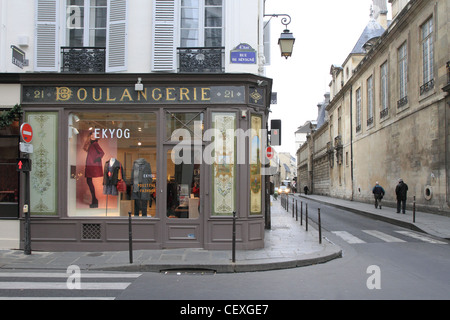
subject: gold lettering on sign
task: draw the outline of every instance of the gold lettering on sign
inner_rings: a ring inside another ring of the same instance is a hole
[[[185,99],[189,101],[190,100],[189,95],[189,89],[187,88],[181,88],[180,91],[180,101],[183,101]]]
[[[78,90],[77,95],[78,99],[81,101],[82,101],[86,100],[87,96],[87,92],[86,89],[82,88]],[[82,96],[81,94],[83,94],[83,98]]]
[[[125,89],[123,93],[122,97],[120,101],[124,101],[124,98],[127,97],[129,101],[133,101],[133,98],[132,98],[130,93],[128,89]]]
[[[65,87],[57,87],[56,90],[56,101],[66,101],[70,100],[73,95],[73,93],[69,88]]]
[[[176,97],[172,97],[173,93],[174,90],[175,92],[175,88],[167,88],[166,91],[166,100],[169,101],[175,101],[176,99]]]
[[[112,102],[116,101],[117,98],[112,99],[110,96],[110,88],[107,88],[107,100],[108,102]]]
[[[144,91],[139,91],[138,94],[138,101],[141,101],[141,97],[143,97],[145,100],[146,101],[148,100],[147,95],[147,88],[145,88]]]
[[[161,89],[155,88],[152,92],[152,97],[155,101],[159,101],[162,98]],[[159,91],[159,92],[157,95],[156,92]]]
[[[210,88],[202,88],[202,101],[209,101],[211,100],[209,96],[208,98],[208,95],[211,90]]]
[[[101,101],[102,99],[102,91],[103,91],[101,87],[99,90],[99,97],[96,96],[96,90],[97,89],[93,88],[93,100],[96,101]]]

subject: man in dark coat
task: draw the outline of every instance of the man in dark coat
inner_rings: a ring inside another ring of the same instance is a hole
[[[380,209],[382,209],[381,202],[385,194],[385,190],[380,186],[378,181],[377,181],[375,186],[372,191],[374,195],[375,201],[375,208],[378,208],[378,204]]]
[[[402,210],[403,215],[404,213],[405,215],[406,208],[406,204],[408,187],[403,181],[402,179],[399,179],[399,182],[395,190],[397,198],[397,213],[400,213],[400,206]]]

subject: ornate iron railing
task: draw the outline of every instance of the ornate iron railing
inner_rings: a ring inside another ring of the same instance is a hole
[[[400,108],[404,106],[408,103],[408,99],[406,95],[405,97],[404,97],[397,101],[397,107]]]
[[[98,47],[62,47],[61,50],[62,57],[62,61],[61,72],[90,73],[101,73],[105,72],[106,58],[106,48]]]
[[[183,48],[178,48],[178,58],[179,64],[178,71],[181,73],[225,73],[225,63],[224,58],[225,54],[225,47],[185,47]]]
[[[380,118],[382,119],[388,116],[389,113],[387,108],[382,110],[381,110],[380,114]]]
[[[426,83],[420,87],[420,95],[422,95],[427,92],[433,89],[434,87],[434,79],[432,79],[432,80]]]

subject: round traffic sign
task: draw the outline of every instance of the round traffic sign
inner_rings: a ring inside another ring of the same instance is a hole
[[[30,124],[26,123],[25,123],[21,125],[20,131],[21,137],[23,141],[30,144],[33,138],[33,130]]]
[[[274,157],[274,151],[272,147],[267,147],[266,151],[266,155],[269,160],[272,160]]]

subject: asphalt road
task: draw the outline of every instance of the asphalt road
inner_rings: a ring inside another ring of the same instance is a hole
[[[221,313],[225,313],[226,301],[250,300],[255,303],[270,300],[344,300],[348,299],[367,300],[396,300],[400,299],[437,300],[450,300],[450,279],[448,271],[450,267],[450,243],[446,240],[440,239],[352,213],[330,207],[307,200],[311,227],[318,228],[314,223],[317,219],[317,208],[321,208],[322,235],[342,248],[344,257],[323,264],[293,269],[251,273],[225,274],[183,272],[176,273],[140,273],[132,276],[120,273],[82,274],[82,289],[68,290],[66,278],[49,275],[24,278],[22,274],[42,273],[44,271],[22,270],[14,275],[0,274],[0,299],[37,298],[53,298],[84,299],[153,300],[164,301],[164,307],[168,301],[178,301],[170,311],[172,315],[188,310],[183,308],[183,301],[197,301],[196,306],[202,306],[201,302],[220,301]],[[58,288],[53,287],[55,282],[61,282]],[[159,302],[153,302],[150,306],[157,306]],[[207,309],[191,309],[199,312]],[[45,282],[48,287],[39,286]],[[216,315],[219,308],[216,304]]]

